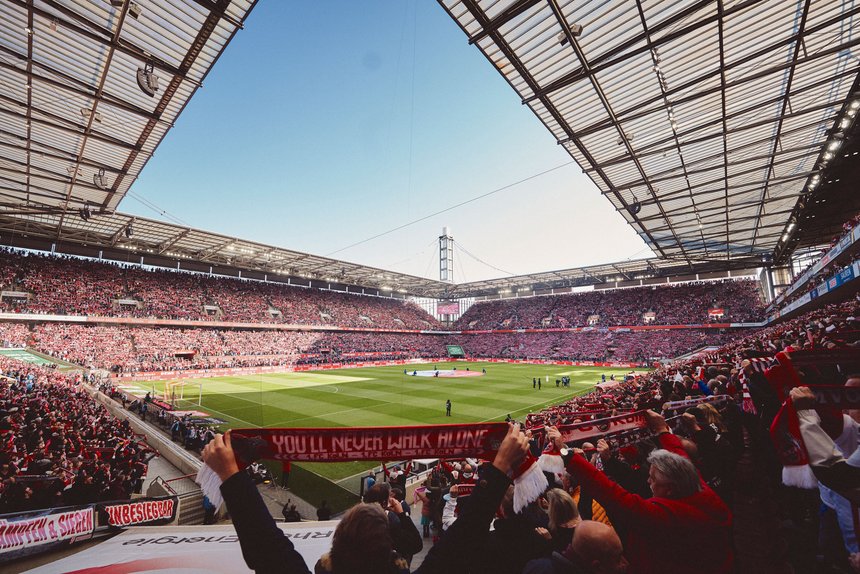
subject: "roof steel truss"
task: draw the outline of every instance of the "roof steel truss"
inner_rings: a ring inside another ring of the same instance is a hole
[[[655,253],[663,257],[711,261],[773,254],[780,240],[778,230],[797,203],[807,181],[821,166],[819,159],[846,101],[858,96],[852,92],[860,67],[850,51],[860,43],[860,7],[822,0],[603,0],[438,0],[444,8],[520,96]]]

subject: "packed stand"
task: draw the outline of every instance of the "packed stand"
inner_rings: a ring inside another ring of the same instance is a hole
[[[70,315],[85,315],[182,320],[274,323],[378,329],[424,330],[439,327],[439,323],[415,304],[398,299],[323,291],[280,284],[166,270],[148,270],[135,266],[101,262],[71,257],[25,254],[7,249],[0,251],[0,289],[27,295],[18,298],[7,297],[0,301],[0,310],[10,312]]]
[[[564,361],[622,362],[646,363],[650,361],[673,358],[688,352],[709,346],[718,346],[742,334],[744,330],[733,330],[729,331],[689,329],[674,329],[670,330],[620,331],[595,330],[588,332],[499,333],[455,336],[451,343],[462,345],[469,357],[482,358],[530,359],[546,359]]]
[[[779,388],[754,365],[769,364],[778,351],[842,351],[838,384],[860,387],[860,376],[846,369],[860,365],[860,302],[850,301],[820,309],[779,325],[749,334],[712,352],[618,381],[608,381],[592,392],[526,417],[519,442],[534,458],[555,455],[562,469],[545,472],[550,488],[518,512],[509,479],[496,491],[498,460],[442,460],[415,492],[412,514],[420,513],[421,532],[403,532],[407,511],[395,492],[401,486],[390,476],[382,489],[373,473],[364,479],[365,503],[381,502],[389,510],[390,552],[400,560],[400,572],[406,572],[419,534],[426,540],[434,538],[434,547],[416,572],[451,571],[502,574],[610,573],[860,572],[859,536],[850,520],[843,520],[841,503],[825,485],[808,490],[782,486],[780,462],[767,430],[782,401]],[[860,428],[860,409],[837,414],[836,444],[860,474],[857,435]],[[351,527],[366,510],[361,504],[348,511],[330,554],[316,564],[316,572],[346,572],[334,558],[362,530]],[[645,428],[602,438],[601,425],[587,425],[592,420],[645,410]],[[560,430],[579,424],[590,436],[564,443]],[[288,545],[273,545],[259,551],[289,556]],[[445,561],[451,546],[470,549],[452,562]],[[229,507],[240,501],[232,484],[224,491]],[[354,547],[352,552],[370,560],[371,548]],[[803,412],[794,389],[790,400]],[[208,454],[217,463],[219,454],[213,447]],[[248,535],[245,525],[238,529],[240,539]],[[403,523],[394,528],[392,514]]]
[[[54,357],[90,368],[101,369],[120,374],[156,371],[274,366],[320,365],[422,358],[440,358],[445,356],[444,336],[391,333],[351,333],[268,330],[180,329],[156,327],[134,327],[61,323],[45,323],[34,326],[30,336],[33,348]]]
[[[319,332],[267,330],[182,329],[149,327],[98,326],[59,323],[47,323],[34,326],[31,338],[33,347],[49,355],[84,366],[124,374],[156,371],[273,366],[293,367],[416,359],[440,359],[447,355],[446,344],[460,344],[471,358],[532,359],[567,361],[626,362],[644,363],[672,358],[703,347],[721,345],[744,332],[736,330],[730,331],[687,329],[632,331],[551,332],[514,334],[504,333],[453,336],[401,333]]]
[[[609,290],[596,290],[582,293],[484,301],[473,305],[456,321],[456,327],[464,330],[566,328],[597,326],[673,325],[740,322],[756,322],[762,320],[763,305],[757,280],[726,280],[715,282],[701,282]],[[710,309],[722,309],[723,316],[710,316]]]
[[[823,281],[832,276],[839,270],[852,265],[860,258],[860,251],[854,253],[851,257],[839,257],[831,261],[815,274],[809,277],[806,281],[805,287],[799,289],[784,299],[774,300],[774,307],[778,309],[783,307],[802,297],[820,285]],[[808,268],[813,266],[816,262],[812,262],[809,266],[799,273],[795,274],[795,278],[801,276]]]
[[[0,357],[0,367],[3,377],[0,383],[0,514],[37,509],[90,503],[98,501],[127,499],[140,489],[152,451],[134,435],[127,421],[114,418],[78,386],[76,377],[65,375],[54,370]]]
[[[19,323],[0,323],[0,347],[7,348],[23,348],[28,345],[30,337],[30,331],[27,324]]]

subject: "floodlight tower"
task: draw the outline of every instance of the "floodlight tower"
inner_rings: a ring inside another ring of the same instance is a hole
[[[440,269],[440,281],[450,283],[454,283],[453,251],[454,247],[454,240],[450,233],[449,227],[445,226],[439,239]]]
[[[440,276],[440,281],[453,284],[454,280],[453,254],[454,252],[454,241],[451,235],[449,227],[445,226],[442,231],[442,235],[439,236]],[[437,314],[442,321],[449,325],[455,318],[452,314]]]

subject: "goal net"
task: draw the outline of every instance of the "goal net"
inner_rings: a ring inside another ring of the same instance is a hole
[[[201,406],[202,400],[202,384],[198,382],[179,380],[177,381],[169,381],[165,382],[164,400],[169,403],[172,407],[193,406]]]

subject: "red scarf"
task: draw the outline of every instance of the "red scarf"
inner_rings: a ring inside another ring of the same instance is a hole
[[[633,412],[605,418],[594,421],[589,421],[558,427],[564,442],[568,443],[578,441],[615,434],[629,430],[643,428],[647,426],[644,410]]]
[[[253,428],[235,429],[231,431],[231,441],[238,460],[244,465],[260,458],[306,462],[336,462],[365,460],[378,461],[429,458],[480,458],[492,460],[508,429],[508,424],[503,422],[473,424],[400,427],[285,428]]]

